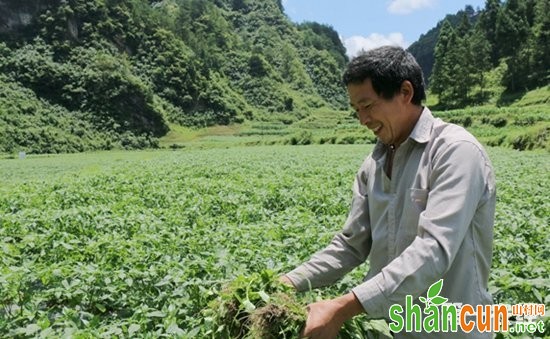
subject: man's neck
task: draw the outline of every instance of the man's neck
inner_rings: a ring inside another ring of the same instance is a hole
[[[408,127],[402,138],[399,139],[388,145],[394,147],[394,149],[397,149],[410,135],[414,129],[424,109],[424,107],[423,106],[413,105],[411,103],[411,107],[409,111],[410,113],[408,116],[410,117],[406,123]]]

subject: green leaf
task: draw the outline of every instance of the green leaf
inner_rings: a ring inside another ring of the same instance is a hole
[[[191,338],[197,337],[200,332],[201,328],[200,327],[196,327],[189,332],[183,335]]]
[[[431,285],[429,289],[427,294],[428,298],[432,299],[437,296],[438,296],[441,291],[443,284],[443,279],[440,279],[440,280]]]
[[[160,287],[166,285],[170,283],[171,282],[167,280],[163,280],[158,283],[153,286],[157,287]]]
[[[135,332],[139,331],[141,327],[139,326],[141,325],[135,324],[131,324],[128,329],[128,332],[131,337]]]
[[[437,296],[432,299],[431,300],[432,304],[436,305],[440,305],[446,302],[447,302],[448,298],[443,297],[439,296]]]
[[[180,336],[184,334],[184,331],[175,323],[171,323],[173,324],[170,324],[166,331],[168,333],[166,334],[178,335]]]
[[[68,281],[66,280],[64,280],[63,279],[62,284],[65,289],[70,289],[70,285]]]
[[[420,295],[419,299],[421,302],[426,303],[427,302],[426,298],[425,298],[421,296]]]
[[[152,311],[154,312],[150,312],[145,315],[148,317],[164,317],[166,316],[165,313],[164,313],[160,311]]]
[[[258,293],[261,298],[265,303],[269,303],[270,298],[268,294],[264,291],[259,291]]]
[[[542,303],[543,301],[542,294],[539,292],[537,288],[534,288],[533,287],[532,292],[536,298],[538,302]]]
[[[250,302],[251,301],[247,299],[242,302],[244,303],[242,303],[245,308],[246,311],[250,313],[251,312],[252,312],[257,308]]]
[[[103,313],[106,312],[106,309],[104,305],[98,303],[96,304],[95,305],[95,306],[99,311]]]
[[[41,330],[40,326],[36,324],[30,324],[26,326],[25,330],[25,334],[28,335],[32,335],[36,333]]]

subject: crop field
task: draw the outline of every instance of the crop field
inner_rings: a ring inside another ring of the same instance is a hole
[[[277,274],[287,272],[327,244],[345,221],[351,196],[351,187],[356,171],[373,145],[311,145],[307,146],[269,146],[96,153],[47,156],[29,156],[25,159],[0,159],[0,336],[31,337],[210,337],[203,311],[224,285],[238,277],[268,270]],[[490,287],[496,303],[550,303],[550,235],[550,154],[546,151],[517,151],[501,148],[488,148],[497,177],[498,198],[495,231],[494,256]],[[361,281],[367,267],[362,265],[333,287],[311,292],[306,298],[323,298],[338,295]]]

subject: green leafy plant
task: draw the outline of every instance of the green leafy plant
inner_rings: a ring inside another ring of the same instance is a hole
[[[362,281],[366,268],[362,265],[333,286],[304,293],[296,293],[278,284],[275,272],[287,272],[327,244],[345,221],[351,195],[350,185],[359,167],[373,145],[332,145],[276,146],[216,148],[127,152],[120,151],[42,156],[29,154],[26,159],[0,158],[0,332],[8,336],[67,337],[214,337],[229,326],[217,310],[227,310],[232,299],[242,316],[224,319],[248,319],[248,331],[257,322],[257,328],[292,328],[292,333],[299,332],[300,320],[308,303],[341,295]],[[518,151],[502,148],[487,148],[495,169],[498,195],[494,232],[494,254],[488,289],[497,304],[549,303],[548,262],[548,178],[540,175],[540,169],[548,167],[549,157],[542,151]],[[384,322],[361,316],[345,324],[340,334],[342,338],[388,337],[388,327]],[[439,301],[441,286],[436,285],[422,298],[429,299],[432,306]],[[265,326],[266,320],[287,319],[291,319],[278,327]]]

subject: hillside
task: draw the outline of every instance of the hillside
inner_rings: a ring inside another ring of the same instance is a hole
[[[178,148],[197,141],[208,144],[236,143],[253,144],[367,143],[375,140],[373,135],[358,125],[350,113],[344,88],[340,84],[340,76],[348,60],[338,34],[332,27],[312,22],[293,24],[285,14],[280,0],[88,0],[28,0],[14,1],[0,0],[0,153],[59,153],[98,150],[168,147]],[[550,2],[543,0],[487,0],[485,8],[475,10],[469,6],[455,14],[449,14],[409,48],[424,70],[429,85],[428,106],[440,116],[464,125],[486,144],[520,149],[549,148],[550,123],[548,111],[550,74]]]
[[[342,109],[347,106],[345,93],[339,82],[341,71],[346,62],[345,50],[336,33],[331,27],[314,23],[294,24],[285,16],[280,0],[257,1],[251,0],[166,0],[162,1],[124,0],[43,0],[39,1],[0,2],[0,54],[0,152],[23,150],[30,152],[70,152],[94,149],[150,147],[158,144],[158,138],[167,134],[171,125],[196,126],[224,125],[246,121],[275,121],[290,124],[308,116],[312,110],[321,108]]]

